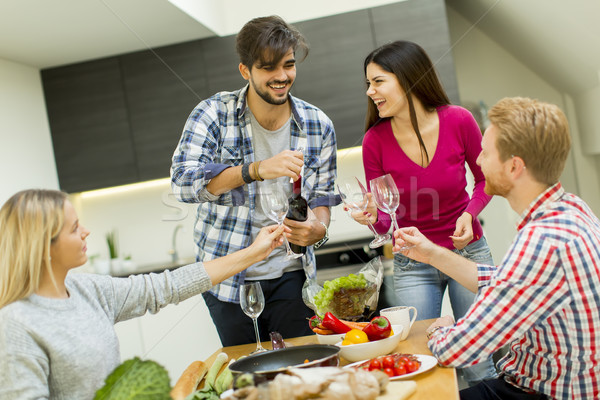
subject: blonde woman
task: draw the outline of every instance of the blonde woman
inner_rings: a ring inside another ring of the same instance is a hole
[[[201,263],[191,264],[173,271],[120,278],[90,274],[67,274],[70,270],[86,263],[86,239],[90,232],[79,222],[75,209],[63,192],[48,190],[26,190],[13,195],[0,210],[0,399],[36,399],[57,398],[90,399],[103,384],[106,377],[120,362],[119,345],[113,325],[117,322],[143,315],[148,311],[155,313],[168,304],[174,304],[206,291],[214,285],[263,259],[282,243],[282,232],[287,228],[272,226],[263,228],[253,244],[247,248],[221,258]]]

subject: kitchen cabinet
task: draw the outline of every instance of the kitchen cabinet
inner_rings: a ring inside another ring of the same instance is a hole
[[[330,17],[301,22],[295,25],[303,32],[311,46],[309,56],[297,66],[298,75],[292,91],[294,95],[320,108],[330,117],[334,124],[338,148],[345,148],[361,145],[364,132],[364,122],[366,106],[365,83],[363,68],[364,57],[374,48],[368,9]]]
[[[214,37],[67,66],[42,70],[42,76],[60,184],[63,190],[75,192],[153,179],[168,177],[171,158],[188,115],[201,100],[219,91],[240,89],[245,83],[238,71],[239,60],[235,50],[235,34],[225,37]],[[362,144],[367,97],[363,68],[364,57],[377,46],[398,39],[411,40],[421,44],[430,55],[452,102],[459,102],[444,0],[408,0],[401,2],[293,24],[306,36],[310,46],[309,57],[297,65],[298,75],[291,94],[320,107],[333,120],[339,149]]]
[[[171,157],[181,135],[184,124],[188,116],[197,103],[207,97],[208,93],[204,71],[205,67],[201,41],[194,41],[120,56],[122,79],[126,98],[125,102],[129,118],[134,151],[133,155],[138,169],[138,180],[142,181],[169,176]]]
[[[74,192],[134,182],[138,179],[128,115],[125,100],[125,93],[121,84],[121,76],[118,58],[113,57],[59,68],[43,70],[42,75],[45,97],[60,187],[67,192]]]
[[[442,0],[420,0],[399,2],[394,4],[370,9],[372,19],[373,33],[376,43],[375,47],[397,40],[406,40],[415,42],[425,49],[436,68],[439,77],[452,103],[460,105],[456,76],[452,54],[445,4]]]

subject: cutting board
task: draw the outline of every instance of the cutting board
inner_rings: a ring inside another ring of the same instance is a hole
[[[417,389],[417,385],[415,381],[392,381],[388,383],[385,391],[377,397],[377,400],[401,400],[408,399]]]

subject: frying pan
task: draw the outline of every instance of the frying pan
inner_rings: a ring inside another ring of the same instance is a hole
[[[339,354],[340,348],[332,345],[313,344],[307,345],[291,347],[259,353],[245,357],[232,363],[229,367],[235,379],[243,373],[253,373],[256,384],[264,381],[273,379],[277,374],[282,372],[291,367],[302,368],[332,366],[339,366]]]

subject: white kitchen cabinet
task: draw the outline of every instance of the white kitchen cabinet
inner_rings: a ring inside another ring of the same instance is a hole
[[[122,361],[136,356],[145,359],[154,360],[166,368],[173,385],[188,365],[195,360],[205,360],[222,345],[202,296],[198,295],[176,305],[170,305],[155,314],[147,314],[142,317],[120,323],[115,326],[121,346],[121,353]]]

